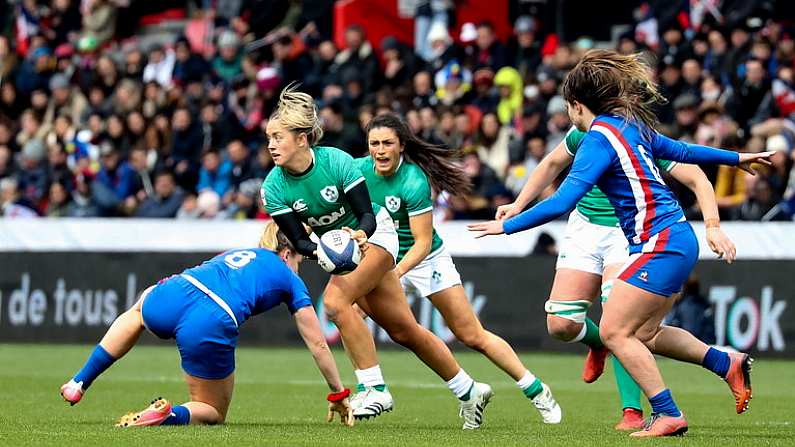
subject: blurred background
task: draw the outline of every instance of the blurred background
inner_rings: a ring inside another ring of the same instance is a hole
[[[775,151],[774,166],[753,177],[730,167],[703,167],[715,188],[724,227],[739,247],[740,266],[728,267],[713,260],[701,264],[671,322],[689,327],[711,342],[774,353],[791,353],[787,340],[795,342],[791,301],[795,292],[787,273],[795,271],[795,223],[795,180],[795,2],[783,0],[617,0],[600,9],[583,0],[302,0],[0,0],[0,249],[4,252],[0,286],[0,340],[91,340],[138,289],[215,251],[252,244],[266,214],[259,204],[259,185],[273,166],[262,131],[282,88],[295,81],[316,98],[325,134],[322,144],[338,147],[358,157],[367,153],[363,127],[375,115],[391,112],[403,114],[417,135],[462,154],[461,164],[475,187],[470,194],[456,197],[436,190],[435,218],[469,285],[473,301],[483,296],[485,323],[525,348],[567,348],[546,339],[542,313],[562,222],[512,241],[472,242],[459,221],[491,218],[497,206],[511,202],[540,160],[562,140],[570,125],[559,89],[562,79],[586,50],[598,47],[645,54],[669,103],[658,110],[662,132],[675,138],[740,151]],[[668,177],[690,220],[702,219],[693,195]],[[415,309],[426,324],[444,332],[431,309],[418,301]],[[307,266],[309,282],[318,297],[324,280],[314,266]],[[507,290],[498,280],[503,275],[516,276],[517,286]],[[533,309],[516,317],[515,306]],[[112,300],[99,290],[114,290]],[[701,257],[711,259],[705,246]]]

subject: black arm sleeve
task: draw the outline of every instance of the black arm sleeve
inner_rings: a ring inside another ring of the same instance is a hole
[[[359,221],[359,229],[365,232],[368,238],[376,231],[376,222],[374,213],[372,208],[372,204],[367,187],[364,181],[361,182],[349,190],[346,195],[354,213]]]
[[[318,259],[314,253],[317,249],[317,245],[310,238],[298,216],[293,212],[282,214],[273,217],[274,222],[278,225],[279,229],[283,232],[294,246],[297,252],[306,257],[313,259]]]

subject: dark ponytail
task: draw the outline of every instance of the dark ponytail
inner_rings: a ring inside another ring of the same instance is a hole
[[[374,117],[368,124],[366,130],[367,135],[372,130],[378,128],[387,128],[394,131],[404,148],[403,154],[407,160],[415,164],[425,172],[432,186],[437,192],[446,191],[454,195],[465,193],[471,189],[471,183],[463,171],[454,161],[460,156],[458,152],[426,142],[415,135],[404,120],[395,114],[388,113]]]

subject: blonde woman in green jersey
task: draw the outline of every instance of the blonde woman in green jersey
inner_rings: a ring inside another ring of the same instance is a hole
[[[602,373],[608,352],[600,340],[598,326],[586,315],[595,297],[601,297],[603,303],[609,294],[613,281],[628,257],[628,242],[621,230],[613,207],[605,195],[595,186],[579,203],[570,215],[558,257],[555,276],[549,299],[545,305],[549,335],[566,342],[581,342],[590,348],[583,372],[583,380],[588,383],[595,381]],[[707,227],[707,240],[711,249],[729,263],[736,257],[735,244],[721,231],[717,206],[712,185],[698,166],[657,160],[658,167],[686,186],[695,193]],[[517,199],[511,204],[500,206],[495,217],[499,220],[505,220],[518,214],[531,202],[565,169],[572,163],[579,145],[585,133],[572,127],[564,139],[535,169]],[[642,407],[640,401],[641,389],[614,356],[613,362],[623,413],[621,421],[614,427],[618,430],[637,430],[643,427]]]
[[[556,424],[561,421],[561,410],[547,386],[524,366],[512,348],[505,340],[483,328],[470,304],[453,261],[433,227],[431,187],[457,194],[466,191],[470,186],[464,174],[451,158],[455,152],[432,145],[416,137],[402,119],[395,115],[387,114],[373,118],[366,128],[370,155],[355,160],[365,178],[372,200],[386,209],[393,220],[399,237],[399,250],[395,272],[405,286],[410,286],[429,299],[438,310],[457,339],[469,347],[483,354],[515,380],[518,386],[539,411],[545,423]]]
[[[393,408],[393,401],[382,376],[372,335],[354,307],[354,303],[365,309],[393,340],[411,350],[446,382],[451,391],[459,398],[464,429],[475,429],[481,425],[484,409],[493,394],[489,385],[476,382],[461,368],[446,345],[429,331],[417,323],[409,307],[394,268],[398,250],[398,237],[392,220],[386,210],[372,203],[363,177],[350,155],[336,148],[316,146],[322,135],[314,100],[310,95],[288,88],[282,92],[276,109],[267,123],[268,148],[276,165],[263,183],[262,196],[266,209],[300,254],[316,259],[316,246],[303,226],[307,224],[318,237],[333,229],[346,229],[359,244],[364,254],[362,261],[354,271],[344,275],[332,275],[323,294],[323,303],[328,319],[336,324],[347,352],[353,364],[359,385],[351,402],[354,418],[375,417]]]

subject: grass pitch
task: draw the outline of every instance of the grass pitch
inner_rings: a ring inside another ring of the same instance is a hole
[[[115,429],[112,425],[122,413],[143,408],[153,397],[162,396],[178,403],[189,397],[181,373],[177,351],[173,347],[139,346],[97,380],[79,405],[70,408],[58,395],[59,386],[80,367],[92,348],[87,345],[0,345],[0,446],[175,446],[289,445],[400,446],[460,446],[465,445],[530,446],[663,445],[718,446],[795,445],[795,361],[758,360],[753,367],[754,398],[749,412],[738,417],[727,386],[701,367],[660,360],[663,373],[679,405],[687,415],[691,430],[684,439],[634,440],[611,429],[619,415],[619,403],[610,369],[596,384],[586,385],[579,380],[582,357],[566,355],[532,354],[521,355],[526,364],[550,386],[564,410],[563,424],[547,427],[514,383],[480,355],[459,350],[457,358],[473,377],[494,386],[496,397],[486,411],[484,427],[477,431],[462,432],[457,403],[441,381],[410,353],[402,350],[381,350],[381,363],[396,404],[395,411],[369,421],[361,421],[352,429],[324,422],[326,389],[306,349],[242,348],[238,350],[236,392],[225,425],[210,427],[158,427],[142,429]],[[353,385],[352,369],[339,348],[334,348],[347,385]]]

